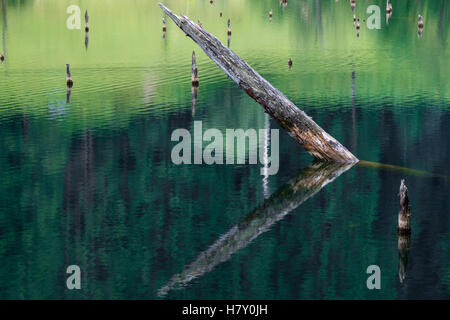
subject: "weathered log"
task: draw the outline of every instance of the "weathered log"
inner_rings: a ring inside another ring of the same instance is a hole
[[[177,15],[160,3],[159,5],[162,9],[193,41],[197,43],[210,58],[240,87],[250,96],[263,106],[264,110],[270,115],[297,141],[315,158],[321,160],[340,162],[358,162],[357,158],[335,139],[327,133],[308,116],[277,89],[250,67],[245,61],[232,51],[223,45],[217,38],[200,27],[187,17]]]
[[[405,181],[403,178],[401,181],[399,194],[400,202],[400,210],[398,214],[398,233],[401,234],[409,234],[411,231],[410,218],[411,214],[410,209],[408,193],[408,189],[406,186]]]
[[[260,206],[250,213],[239,223],[233,227],[224,234],[204,252],[200,253],[195,261],[185,267],[182,272],[173,276],[158,292],[158,296],[163,296],[173,289],[181,288],[195,278],[199,277],[206,273],[211,271],[217,265],[227,260],[237,251],[245,247],[252,241],[263,233],[270,229],[270,227],[283,218],[307,200],[312,197],[328,184],[352,167],[354,163],[344,163],[316,162],[304,170],[287,184],[279,189],[268,199],[263,202]]]

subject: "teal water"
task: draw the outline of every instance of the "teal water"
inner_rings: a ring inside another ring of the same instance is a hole
[[[369,1],[381,7],[381,30],[369,30],[364,23],[357,38],[349,1],[289,1],[285,8],[276,1],[164,1],[169,8],[202,22],[204,28],[226,43],[226,20],[230,16],[233,32],[229,46],[275,86],[360,159],[409,169],[375,167],[362,163],[349,168],[322,167],[267,115],[261,107],[236,85],[187,37],[166,17],[167,31],[163,39],[161,20],[163,16],[156,1],[25,1],[2,1],[2,51],[6,58],[0,67],[0,299],[427,299],[450,298],[450,229],[448,195],[450,191],[450,116],[449,1],[393,1],[393,14],[386,25],[384,13],[385,1]],[[280,166],[278,174],[266,177],[260,174],[261,165],[174,165],[170,155],[175,143],[170,138],[174,129],[185,128],[192,131],[194,120],[201,120],[204,128],[280,129]],[[412,206],[412,230],[408,250],[400,250],[396,233],[399,183],[405,177]],[[67,5],[79,4],[82,16],[89,9],[90,28],[87,48],[84,30],[66,29]],[[66,289],[66,267],[73,264],[80,265],[82,290]],[[378,265],[381,270],[381,290],[367,290],[367,266]],[[196,99],[190,84],[191,52],[196,50],[200,81]],[[74,84],[69,97],[65,85],[65,63],[70,63]],[[364,20],[368,3],[357,1],[355,13]],[[425,25],[422,35],[418,37],[417,14],[424,16]],[[290,70],[286,61],[291,57],[294,63]],[[404,279],[398,277],[401,268],[405,268]],[[268,11],[273,8],[273,19],[269,22]]]

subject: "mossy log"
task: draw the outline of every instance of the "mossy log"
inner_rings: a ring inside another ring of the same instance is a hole
[[[225,46],[214,36],[196,24],[186,16],[178,16],[159,2],[159,5],[162,9],[185,33],[189,37],[200,46],[203,50],[234,82],[261,105],[267,113],[271,116],[297,141],[316,159],[321,160],[339,162],[358,162],[358,159],[334,138],[326,132],[276,88],[262,77],[241,58],[236,54]]]

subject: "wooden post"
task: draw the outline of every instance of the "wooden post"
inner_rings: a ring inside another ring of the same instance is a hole
[[[403,179],[401,180],[399,196],[400,200],[400,210],[398,216],[398,233],[403,235],[408,234],[410,234],[411,230],[410,219],[411,214],[410,209],[408,193],[408,188],[406,187],[405,180]]]
[[[196,42],[213,61],[240,87],[250,96],[263,106],[265,112],[272,116],[281,126],[315,158],[321,160],[339,162],[358,162],[357,158],[335,139],[325,131],[269,82],[263,78],[235,53],[226,47],[215,37],[200,27],[187,17],[183,16],[178,16],[159,2],[159,5],[162,9],[192,40]]]
[[[193,51],[192,54],[192,69],[191,74],[192,86],[197,86],[199,85],[198,70],[196,64],[196,60],[195,51]]]
[[[420,37],[422,36],[424,25],[423,18],[419,13],[418,18],[418,36]]]

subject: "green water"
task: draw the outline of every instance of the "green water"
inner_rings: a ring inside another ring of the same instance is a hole
[[[332,168],[333,175],[321,189],[307,183],[324,170],[264,112],[262,108],[234,83],[166,16],[167,31],[163,39],[161,10],[153,0],[119,1],[2,0],[1,47],[5,60],[0,67],[0,299],[369,299],[450,298],[450,228],[448,196],[450,192],[450,85],[449,32],[450,4],[447,0],[425,1],[393,1],[393,15],[386,25],[384,13],[385,1],[357,1],[355,14],[364,20],[369,3],[381,6],[381,30],[369,30],[363,21],[357,38],[349,1],[289,1],[285,8],[276,0],[163,1],[171,9],[200,21],[205,29],[227,44],[226,21],[231,18],[232,34],[229,47],[360,159],[424,171],[427,174],[357,165],[347,170]],[[204,128],[280,129],[280,169],[277,175],[266,177],[260,174],[261,165],[174,165],[171,160],[171,131],[180,128],[193,129],[194,120],[201,120]],[[411,201],[413,227],[407,261],[400,259],[396,233],[399,179],[406,178]],[[82,290],[66,289],[66,267],[73,264],[80,265]],[[190,82],[191,52],[196,50],[200,81],[197,98],[193,99]],[[79,4],[82,16],[81,30],[68,30],[66,7]],[[381,268],[381,290],[367,290],[367,266],[375,264]],[[74,86],[68,93],[65,81],[65,63],[70,63]],[[90,29],[86,46],[83,15],[88,8]],[[417,28],[417,14],[424,16],[425,27],[420,37]],[[404,281],[399,281],[399,264],[407,269]],[[293,68],[288,68],[287,59],[293,59]],[[267,14],[273,8],[273,20]]]

